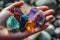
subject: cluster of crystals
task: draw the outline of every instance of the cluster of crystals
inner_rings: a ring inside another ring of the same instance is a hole
[[[29,13],[28,15],[23,14],[20,9],[16,8],[14,8],[14,16],[9,17],[7,21],[7,26],[8,30],[9,30],[13,31],[11,30],[16,31],[17,29],[23,32],[26,30],[26,31],[30,32],[34,31],[35,27],[38,25],[42,26],[44,24],[45,18],[43,14],[43,11],[39,10],[36,8],[32,8]]]

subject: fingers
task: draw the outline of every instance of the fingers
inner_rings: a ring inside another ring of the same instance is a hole
[[[53,9],[49,9],[51,10],[48,10],[44,12],[45,14],[45,16],[53,15],[54,14],[54,10]]]
[[[16,8],[20,8],[24,3],[25,2],[22,1],[14,3],[6,8],[4,9],[9,9],[7,10],[12,11],[16,6]]]
[[[50,15],[46,17],[46,20],[44,26],[41,26],[44,28],[40,28],[38,27],[34,30],[37,32],[41,31],[47,28],[49,24],[50,23],[47,23],[53,19],[53,15]]]
[[[48,22],[52,20],[53,19],[53,15],[50,15],[46,17],[46,21],[44,22]]]
[[[0,25],[5,26],[6,26],[6,21],[12,14],[9,12],[11,11],[3,10],[0,15]]]
[[[49,26],[49,23],[48,22],[46,23],[41,27],[43,28],[38,27],[35,29],[35,33],[41,31],[45,29]]]
[[[47,6],[41,6],[36,8],[40,9],[39,10],[45,11],[49,9]]]

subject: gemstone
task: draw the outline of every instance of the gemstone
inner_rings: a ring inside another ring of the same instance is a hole
[[[20,31],[24,32],[25,30],[25,25],[28,19],[28,16],[26,15],[22,15],[20,18],[20,28],[19,26]]]
[[[7,21],[7,28],[10,32],[11,31],[15,32],[19,30],[19,25],[18,21],[13,17],[15,16],[10,16]]]
[[[21,9],[15,8],[14,9],[14,16],[17,20],[19,23],[20,19],[20,16],[24,14],[22,13]]]
[[[29,16],[28,20],[35,20],[37,25],[43,26],[41,25],[43,25],[45,21],[45,17],[43,11],[41,10],[36,9],[38,8],[32,8],[30,11],[29,15],[27,16]]]
[[[36,19],[36,23],[40,25],[41,27],[43,25],[45,21],[45,17],[43,11],[39,10],[40,11],[35,14],[38,14]],[[40,19],[38,18],[40,15]]]
[[[35,28],[35,22],[31,20],[29,20],[26,25],[25,28],[26,26],[26,31],[29,32],[33,32]]]
[[[38,9],[36,8],[32,8],[30,11],[28,16],[30,17],[28,18],[29,20],[32,19],[34,20],[34,17],[33,17],[38,11]]]

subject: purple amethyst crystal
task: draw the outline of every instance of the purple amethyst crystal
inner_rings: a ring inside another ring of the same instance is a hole
[[[36,8],[32,8],[30,11],[29,15],[27,16],[29,16],[28,20],[32,20],[30,19],[35,20],[36,20],[36,23],[41,26],[43,25],[45,21],[45,17],[43,11],[39,10]],[[36,17],[39,15],[41,17]],[[39,20],[38,21],[38,19],[39,19]]]
[[[38,9],[36,8],[32,8],[30,11],[28,16],[29,16],[28,20],[33,19],[35,18],[33,17],[38,11]]]
[[[43,25],[45,21],[45,17],[43,11],[40,10],[38,13],[40,16],[40,20],[35,19],[38,20],[35,22],[41,26]]]

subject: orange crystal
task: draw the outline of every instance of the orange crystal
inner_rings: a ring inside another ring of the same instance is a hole
[[[35,22],[31,20],[27,22],[29,23],[26,24],[26,30],[29,32],[33,32],[35,28]]]

